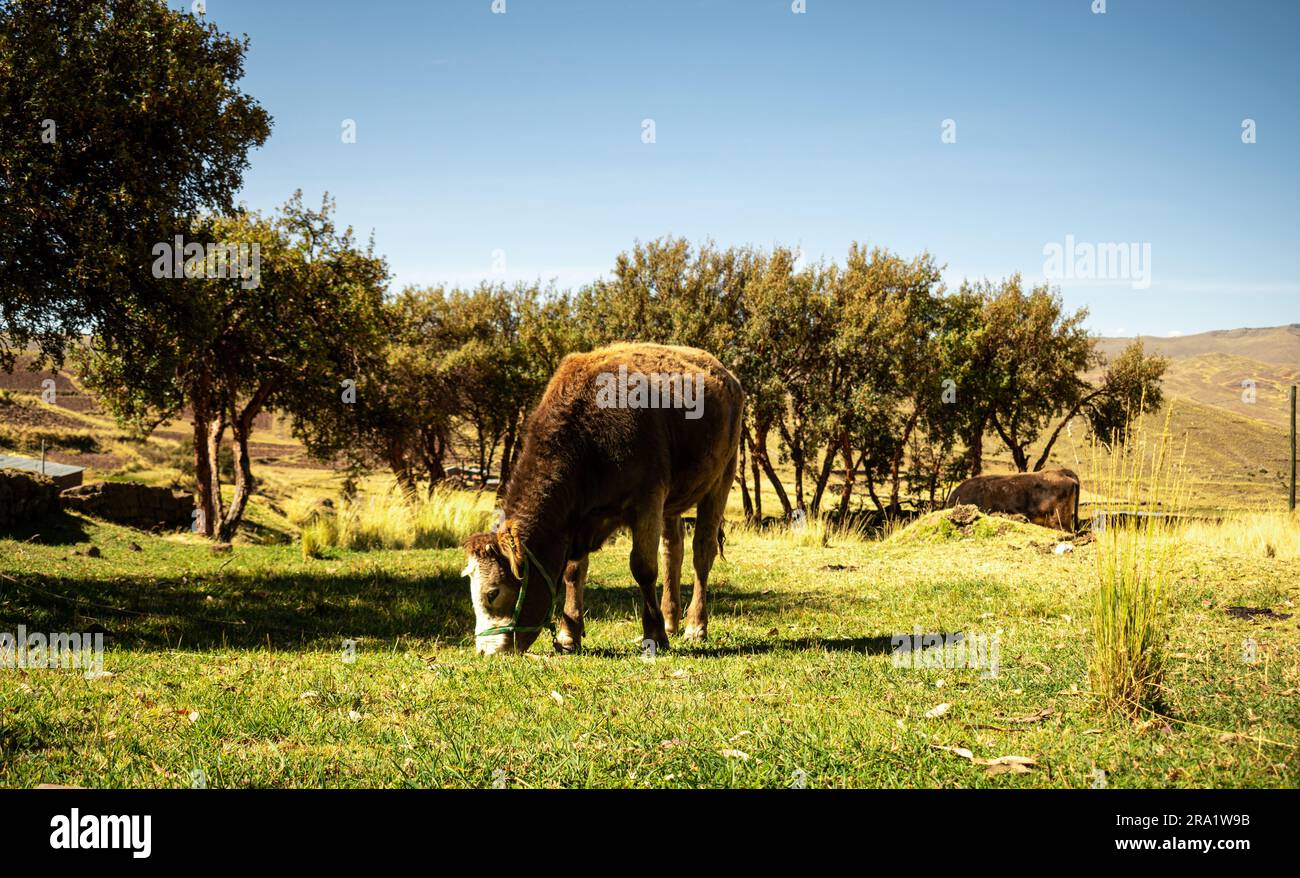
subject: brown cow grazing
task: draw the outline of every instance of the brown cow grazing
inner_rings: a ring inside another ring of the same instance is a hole
[[[973,504],[982,511],[1024,515],[1031,523],[1072,532],[1076,526],[1080,487],[1079,477],[1072,471],[1064,468],[1039,472],[977,476],[962,482],[950,495],[947,505]]]
[[[465,544],[480,654],[526,650],[550,621],[556,601],[564,601],[554,642],[558,652],[577,652],[583,632],[583,590],[590,552],[599,548],[616,528],[626,526],[632,530],[631,572],[642,594],[643,636],[665,649],[681,623],[680,588],[683,531],[681,516],[695,507],[696,523],[693,542],[694,592],[686,614],[685,637],[702,641],[707,635],[707,580],[720,544],[721,522],[736,466],[743,404],[742,385],[711,355],[698,349],[647,344],[622,344],[565,357],[527,423],[522,452],[510,475],[501,522],[492,533],[475,535]],[[665,568],[662,603],[656,601],[657,554],[661,541]]]

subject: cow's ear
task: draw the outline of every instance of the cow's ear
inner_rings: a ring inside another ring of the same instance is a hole
[[[524,553],[523,543],[518,534],[518,523],[513,519],[509,518],[502,521],[496,535],[501,552],[506,559],[515,578],[521,578],[521,570]]]

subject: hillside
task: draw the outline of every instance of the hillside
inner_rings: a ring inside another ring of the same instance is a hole
[[[1300,382],[1300,323],[1280,327],[1225,330],[1171,338],[1140,336],[1146,352],[1159,354],[1170,359],[1164,385],[1167,396],[1225,409],[1237,415],[1260,421],[1285,431],[1289,423],[1289,387]],[[1097,348],[1108,357],[1114,357],[1135,339],[1129,338],[1102,338]],[[1249,402],[1243,382],[1253,382],[1254,398]]]
[[[1157,353],[1172,359],[1185,359],[1208,354],[1226,354],[1266,363],[1300,366],[1300,323],[1276,327],[1218,330],[1190,335],[1170,337],[1139,336],[1148,352]],[[1134,340],[1127,337],[1107,337],[1101,339],[1099,349],[1109,356],[1116,354]]]

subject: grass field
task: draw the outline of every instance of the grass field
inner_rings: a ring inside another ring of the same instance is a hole
[[[190,534],[153,535],[73,515],[0,537],[0,631],[102,632],[107,642],[105,674],[89,680],[75,670],[0,670],[0,786],[503,786],[1296,787],[1300,778],[1300,521],[1279,511],[1286,446],[1274,392],[1261,384],[1260,410],[1231,406],[1239,366],[1209,370],[1204,339],[1166,341],[1172,353],[1190,347],[1170,385],[1178,391],[1172,429],[1186,439],[1190,510],[1204,517],[1182,528],[1163,643],[1168,659],[1159,711],[1131,720],[1102,711],[1088,689],[1089,625],[1096,543],[1080,537],[1066,555],[1053,553],[1061,534],[989,516],[963,529],[935,514],[879,538],[838,533],[813,520],[800,529],[740,527],[739,491],[732,491],[726,559],[713,569],[710,641],[646,659],[641,653],[638,596],[628,572],[625,536],[592,557],[584,655],[555,657],[544,633],[529,655],[483,659],[473,653],[473,617],[457,539],[490,519],[492,496],[441,495],[438,507],[402,514],[383,474],[362,483],[364,501],[340,528],[311,528],[309,513],[318,499],[339,496],[339,476],[309,465],[281,422],[258,429],[253,452],[258,489],[233,549],[220,553]],[[38,376],[16,372],[0,395],[0,449],[36,454],[45,438],[53,460],[87,466],[87,477],[169,484],[183,479],[185,423],[167,426],[146,441],[131,438],[61,374],[57,407],[40,401]],[[997,668],[898,666],[893,637],[918,633],[997,640]],[[1085,519],[1093,507],[1109,507],[1090,456],[1071,431],[1054,448],[1053,464],[1073,466],[1083,476]],[[1271,331],[1277,358],[1288,359],[1296,333]],[[1009,461],[988,441],[990,470],[1006,469]],[[1236,605],[1270,613],[1228,613]]]
[[[626,567],[627,541],[619,540],[594,557],[588,588],[588,651],[577,657],[553,657],[545,633],[530,655],[483,659],[472,648],[473,619],[459,550],[327,551],[322,559],[304,559],[299,546],[241,544],[221,555],[186,534],[161,538],[69,515],[58,528],[0,539],[0,619],[47,631],[103,631],[109,640],[104,675],[90,680],[74,670],[9,671],[0,676],[0,785],[207,786],[790,786],[1295,787],[1300,776],[1300,618],[1231,617],[1227,606],[1267,607],[1288,614],[1300,596],[1294,520],[1279,525],[1292,542],[1268,552],[1206,533],[1180,557],[1166,649],[1171,656],[1162,714],[1135,723],[1102,713],[1087,692],[1087,609],[1094,542],[1054,555],[1058,534],[1005,519],[983,518],[964,532],[932,516],[879,541],[833,536],[823,547],[797,533],[736,531],[715,571],[709,640],[648,659],[640,653],[636,597]],[[891,636],[916,632],[998,636],[998,671],[894,666]],[[1005,756],[1030,758],[1029,768],[975,764]],[[76,554],[93,543],[102,556]]]

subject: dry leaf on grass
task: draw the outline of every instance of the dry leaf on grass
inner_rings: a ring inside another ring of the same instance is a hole
[[[724,749],[720,751],[721,755],[727,758],[734,758],[743,761],[747,761],[750,757],[748,753],[737,749]]]
[[[929,719],[938,718],[947,712],[951,706],[949,703],[940,703],[925,713],[925,717]]]
[[[935,749],[952,753],[977,765],[984,766],[988,775],[1011,773],[1019,774],[1028,773],[1036,766],[1036,759],[1015,755],[1009,755],[993,758],[977,757],[967,748],[936,745],[932,744]]]

